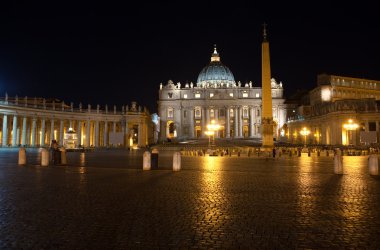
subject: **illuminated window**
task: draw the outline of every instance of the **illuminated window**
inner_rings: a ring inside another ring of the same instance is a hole
[[[210,96],[211,99],[214,95],[214,93],[210,93],[209,97]]]
[[[233,93],[229,93],[229,96],[232,97],[233,97]]]
[[[167,117],[169,118],[173,118],[173,108],[168,108],[167,113]]]
[[[248,93],[246,92],[247,91],[243,92],[243,98],[247,98],[248,97]]]
[[[195,118],[201,118],[201,108],[200,107],[196,107],[195,110]]]
[[[189,95],[185,94],[183,95],[184,99],[187,99],[189,97],[187,96]]]
[[[214,118],[215,114],[214,109],[210,109],[210,117],[213,118]]]
[[[200,93],[196,93],[195,96],[195,98],[200,98],[201,97]]]
[[[248,108],[247,107],[243,107],[243,117],[246,118],[248,117]]]
[[[260,96],[259,93],[256,93],[255,96],[257,98],[261,97]]]

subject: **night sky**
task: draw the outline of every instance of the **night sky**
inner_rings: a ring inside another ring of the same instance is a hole
[[[0,13],[0,95],[19,96],[56,98],[69,102],[97,105],[123,105],[135,101],[149,108],[150,112],[156,112],[160,81],[165,83],[170,79],[177,83],[196,82],[199,72],[209,63],[214,43],[218,48],[222,62],[232,70],[236,81],[252,81],[254,86],[261,86],[261,57],[262,23],[267,22],[271,56],[272,76],[283,83],[286,96],[290,96],[299,89],[310,89],[316,86],[317,73],[324,73],[380,80],[380,55],[379,14],[374,6],[361,5],[349,6],[334,6],[321,2],[315,5],[306,0],[303,6],[287,3],[279,4],[255,4],[250,1],[231,1],[225,4],[219,1],[159,2],[132,2],[121,5],[91,2],[85,3],[57,1],[36,4],[32,3],[2,6]]]

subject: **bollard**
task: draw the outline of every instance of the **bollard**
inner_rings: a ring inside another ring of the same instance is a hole
[[[151,170],[151,153],[149,151],[145,151],[143,155],[143,170]]]
[[[151,156],[151,169],[158,169],[158,153],[159,153],[158,149],[154,148],[152,151]]]
[[[61,165],[65,165],[67,164],[66,151],[64,147],[63,147],[60,149],[61,153]]]
[[[341,152],[338,148],[337,151],[337,152],[334,156],[334,173],[337,174],[343,174],[343,166]]]
[[[317,156],[320,156],[320,150],[317,151]]]
[[[329,156],[329,150],[326,150],[326,156]]]
[[[181,155],[177,152],[176,151],[173,155],[173,171],[179,171],[181,168]]]
[[[19,152],[18,165],[26,165],[26,152],[25,147],[24,149],[23,147],[19,149]]]
[[[369,174],[372,175],[379,175],[378,157],[378,156],[373,154],[371,155],[370,155],[368,159],[369,167]]]
[[[41,166],[48,166],[49,164],[49,154],[47,149],[43,148],[42,147],[41,154]]]
[[[309,149],[308,153],[308,157],[312,156],[311,155],[311,151]]]

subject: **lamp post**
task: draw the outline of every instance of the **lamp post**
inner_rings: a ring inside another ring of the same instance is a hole
[[[352,131],[357,129],[359,126],[358,124],[354,123],[352,119],[349,119],[347,123],[343,124],[343,128],[347,129],[346,130],[346,144],[349,145],[350,145],[350,133],[352,133]]]
[[[204,133],[209,136],[209,147],[210,145],[215,145],[215,132],[216,132],[220,129],[220,125],[215,123],[215,120],[211,120],[211,123],[207,125],[207,129],[209,129]],[[210,141],[211,139],[210,139],[212,137],[212,142],[211,144]]]
[[[304,128],[300,131],[300,134],[304,136],[305,143],[304,141],[305,146],[306,148],[307,140],[306,142],[307,137],[310,133],[309,129],[308,131],[306,127],[302,127]]]

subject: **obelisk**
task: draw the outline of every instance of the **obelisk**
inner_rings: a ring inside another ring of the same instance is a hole
[[[274,145],[273,140],[273,121],[272,106],[271,83],[270,57],[269,48],[269,43],[267,39],[266,25],[264,22],[263,29],[262,56],[262,120],[261,124],[262,124],[261,128],[262,132],[262,147],[264,151],[272,150]]]

